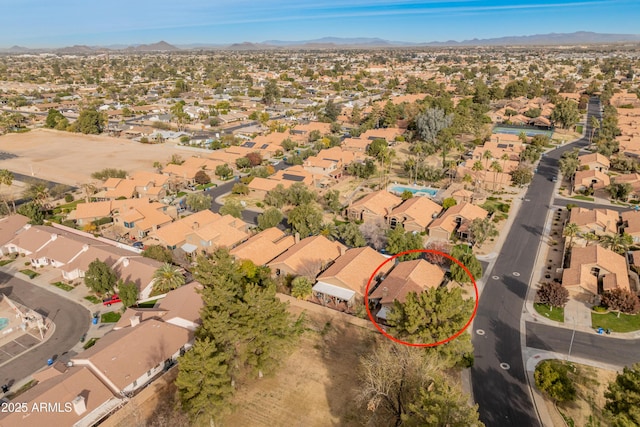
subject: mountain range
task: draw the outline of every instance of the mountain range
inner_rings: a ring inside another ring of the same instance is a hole
[[[173,45],[163,41],[151,44],[94,46],[78,45],[60,48],[39,49],[14,46],[4,49],[0,49],[0,53],[16,54],[23,53],[36,53],[49,52],[61,54],[88,54],[114,51],[115,52],[141,53],[154,52],[168,52],[182,50],[259,50],[290,48],[304,49],[339,48],[349,47],[356,48],[430,46],[444,47],[467,46],[543,46],[601,44],[640,42],[640,34],[609,34],[581,31],[572,33],[555,33],[520,36],[509,36],[496,38],[456,41],[452,40],[444,41],[416,42],[392,41],[376,38],[352,38],[326,37],[317,39],[294,41],[268,40],[260,43],[248,42],[229,44],[201,43],[178,45]]]

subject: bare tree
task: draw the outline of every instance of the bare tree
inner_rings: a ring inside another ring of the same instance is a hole
[[[382,218],[378,218],[376,219],[367,221],[360,226],[360,230],[368,244],[377,250],[383,249],[386,245],[387,241],[386,233],[387,229],[387,226]]]

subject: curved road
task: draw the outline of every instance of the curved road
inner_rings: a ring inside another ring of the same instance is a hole
[[[475,363],[471,370],[473,394],[475,401],[479,406],[480,418],[488,426],[539,426],[540,422],[532,401],[523,363],[520,322],[524,307],[524,302],[531,277],[554,187],[552,178],[558,174],[558,160],[563,153],[573,148],[588,145],[588,136],[554,150],[541,159],[538,170],[524,197],[524,201],[517,215],[491,272],[486,275],[487,280],[479,302],[478,312],[473,324],[472,339],[474,346]],[[546,342],[547,336],[561,335],[559,330],[536,329],[543,337],[537,341],[531,336],[531,344],[545,343],[550,349],[556,341]],[[600,116],[599,100],[591,98],[588,108],[588,116]],[[589,135],[590,130],[588,117],[585,135]]]
[[[0,292],[13,300],[50,318],[55,324],[55,330],[53,334],[47,341],[0,367],[0,384],[12,384],[29,376],[42,367],[46,366],[47,359],[53,357],[64,362],[68,361],[72,355],[69,351],[78,343],[81,337],[88,331],[91,320],[91,314],[88,309],[81,305],[57,295],[44,289],[0,271]]]

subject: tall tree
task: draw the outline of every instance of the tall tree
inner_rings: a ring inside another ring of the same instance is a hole
[[[474,303],[473,299],[463,299],[461,288],[457,287],[450,290],[444,287],[440,287],[427,290],[418,294],[411,292],[407,295],[405,303],[401,303],[396,300],[392,309],[387,315],[387,321],[394,336],[413,343],[434,343],[449,338],[460,330],[469,320],[472,314]],[[441,345],[433,348],[443,359],[448,366],[464,366],[474,352],[469,333],[464,333],[445,345]]]
[[[264,104],[269,105],[269,106],[279,102],[281,94],[276,80],[269,80],[265,86],[262,100]]]
[[[604,395],[606,401],[604,409],[609,414],[613,421],[612,425],[618,427],[635,426],[640,425],[640,363],[636,363],[630,367],[624,367],[622,372],[618,374],[614,382],[610,383],[607,390]]]
[[[578,104],[571,100],[564,100],[557,103],[551,114],[550,118],[553,122],[558,123],[561,127],[566,129],[575,125],[580,119],[580,113],[578,109]]]
[[[127,282],[126,283],[122,280],[119,280],[117,286],[118,294],[123,304],[122,310],[125,311],[127,307],[133,306],[137,301],[139,297],[139,291],[137,286],[135,283]]]
[[[287,221],[295,232],[299,233],[300,237],[304,238],[309,236],[318,234],[321,228],[322,222],[322,213],[313,203],[305,203],[295,207],[288,213]]]
[[[262,230],[273,227],[277,226],[282,221],[283,217],[282,213],[279,209],[271,207],[267,209],[257,217],[258,227]]]
[[[424,244],[422,238],[419,234],[405,231],[404,227],[400,224],[399,224],[393,229],[388,230],[387,235],[387,242],[386,251],[391,254],[397,254],[406,251],[416,249],[424,249]],[[400,261],[416,259],[422,254],[419,252],[414,252],[398,258]]]
[[[450,127],[453,122],[453,114],[445,114],[445,111],[439,108],[429,108],[422,114],[416,117],[416,121],[415,123],[417,132],[420,139],[428,143],[434,144],[439,132],[444,129]]]
[[[575,400],[576,394],[575,386],[569,376],[569,366],[559,361],[553,360],[546,360],[537,365],[534,374],[536,386],[556,402],[563,402]]]
[[[185,278],[180,269],[168,263],[165,263],[154,272],[153,277],[153,288],[156,292],[165,293],[171,290],[176,289],[185,284]]]
[[[498,232],[493,221],[488,218],[476,218],[471,222],[470,226],[470,230],[473,237],[474,246],[480,246],[485,242],[487,238],[492,238],[497,236]]]
[[[570,238],[568,246],[570,248],[574,247],[573,246],[573,240],[578,234],[580,230],[578,225],[575,223],[568,223],[565,227],[563,231],[563,236],[568,237]]]
[[[187,194],[185,201],[188,208],[193,212],[197,212],[211,208],[212,198],[210,195],[201,193],[193,193],[191,194]]]
[[[469,271],[475,280],[479,280],[482,276],[482,266],[473,253],[469,246],[463,244],[452,247],[451,256],[461,262]],[[467,273],[456,263],[451,263],[451,275],[452,279],[460,283],[470,283],[471,279]]]
[[[291,286],[291,295],[298,299],[305,299],[312,295],[312,284],[311,280],[304,276],[300,276],[292,280]]]
[[[243,207],[239,201],[232,199],[227,199],[222,207],[220,208],[219,213],[222,215],[230,215],[236,218],[241,218],[242,216]]]
[[[178,359],[178,375],[175,382],[177,388],[181,409],[188,413],[194,425],[211,425],[227,412],[229,407],[228,402],[234,391],[227,355],[219,349],[215,342],[209,338],[195,340],[193,347]]]
[[[117,277],[113,270],[104,262],[98,259],[96,259],[90,263],[84,277],[84,282],[88,288],[99,294],[103,294],[112,292],[116,283]]]
[[[87,134],[99,134],[103,132],[107,120],[104,114],[94,109],[91,108],[87,109],[81,110],[77,120],[72,125],[72,131]]]
[[[591,144],[592,143],[594,134],[597,132],[600,127],[600,122],[598,118],[594,116],[591,116],[590,119],[589,123],[591,128],[591,132],[589,140],[589,144]]]
[[[614,288],[603,293],[601,301],[602,304],[612,310],[616,311],[619,318],[620,313],[635,314],[640,311],[640,301],[637,295],[623,288]]]
[[[336,229],[336,237],[341,241],[347,246],[352,247],[362,247],[366,246],[366,241],[364,237],[357,224],[352,222],[346,222],[348,223],[340,224]]]
[[[631,245],[633,244],[633,239],[629,234],[625,233],[621,234],[616,233],[614,234],[608,234],[601,237],[600,242],[602,246],[611,250],[617,253],[622,254],[626,253]]]
[[[11,187],[14,178],[13,173],[6,169],[1,169],[0,172],[0,189],[2,185],[7,185],[5,186]],[[12,212],[10,211],[9,206],[7,198],[3,198],[3,200],[6,206],[7,212]],[[15,200],[14,202],[14,213],[15,211]]]

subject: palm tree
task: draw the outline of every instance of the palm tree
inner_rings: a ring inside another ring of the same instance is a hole
[[[578,233],[580,231],[578,225],[575,223],[568,223],[565,227],[563,231],[563,235],[570,238],[569,244],[568,247],[571,248],[573,244],[573,240],[574,238]]]
[[[624,254],[633,243],[632,237],[628,233],[621,234],[617,234],[605,235],[601,239],[602,246],[620,254]]]
[[[474,190],[477,190],[477,185],[479,181],[479,172],[484,170],[484,166],[483,168],[481,161],[477,161],[473,164],[472,169],[473,171],[477,173],[473,174],[475,175],[474,186]]]
[[[502,163],[503,161],[502,166],[503,170],[506,170],[506,161],[510,160],[509,159],[509,155],[505,153],[501,156]]]
[[[497,190],[495,189],[496,185],[498,176],[498,173],[504,172],[501,166],[498,162],[499,161],[493,161],[490,167],[494,172],[494,180],[493,191]]]
[[[589,232],[590,233],[586,233],[581,237],[586,240],[588,246],[593,242],[595,242],[599,240],[599,238],[596,234]]]
[[[6,169],[2,169],[1,171],[0,169],[0,188],[3,184],[10,187],[12,184],[14,176],[13,175],[10,171]],[[9,208],[8,201],[5,199],[3,199],[7,209],[8,214],[9,213],[11,212]],[[13,201],[14,205],[14,213],[15,211],[15,201]]]
[[[155,271],[153,276],[154,280],[153,287],[155,291],[165,293],[184,285],[185,279],[180,270],[169,263],[165,263]]]
[[[484,152],[482,156],[483,159],[486,160],[485,165],[485,169],[489,169],[488,165],[488,161],[493,158],[493,155],[490,150],[488,150]]]

